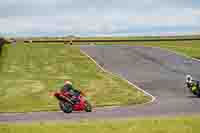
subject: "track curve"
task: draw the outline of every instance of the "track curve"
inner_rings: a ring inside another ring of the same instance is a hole
[[[0,122],[26,122],[35,121],[58,120],[76,120],[85,119],[114,118],[135,117],[160,116],[196,114],[200,114],[200,99],[192,96],[189,92],[184,89],[184,85],[185,75],[189,73],[195,77],[195,78],[200,79],[200,62],[196,60],[193,60],[159,48],[146,47],[138,46],[81,46],[81,49],[91,57],[99,64],[105,69],[113,73],[121,76],[153,95],[157,100],[153,103],[146,105],[139,105],[127,107],[99,108],[95,109],[95,111],[91,113],[79,113],[65,114],[61,112],[45,112],[23,113],[17,113],[13,114],[7,113],[0,114]]]

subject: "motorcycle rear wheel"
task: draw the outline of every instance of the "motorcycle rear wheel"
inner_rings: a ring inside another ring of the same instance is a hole
[[[66,102],[60,101],[59,104],[61,110],[65,113],[71,113],[73,110],[72,104]]]

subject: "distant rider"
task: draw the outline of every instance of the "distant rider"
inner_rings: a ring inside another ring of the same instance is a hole
[[[188,88],[191,88],[192,86],[193,80],[191,75],[187,75],[186,78],[186,83]]]
[[[186,78],[186,83],[187,87],[191,90],[193,94],[197,95],[199,93],[200,89],[199,83],[200,83],[198,80],[193,80],[193,79],[191,75],[187,75]]]
[[[72,102],[76,103],[79,102],[78,96],[79,96],[81,92],[73,87],[72,82],[71,82],[67,80],[65,82],[64,80],[64,85],[65,86],[61,87],[61,92],[65,92],[63,93],[68,92],[70,94],[72,99],[71,98]]]

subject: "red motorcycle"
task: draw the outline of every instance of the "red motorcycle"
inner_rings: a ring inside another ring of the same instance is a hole
[[[54,92],[53,95],[54,96],[59,100],[59,106],[62,111],[66,113],[71,113],[73,111],[83,111],[90,112],[92,111],[92,107],[90,103],[89,103],[85,97],[85,95],[82,91],[78,97],[76,97],[78,101],[79,102],[74,102],[72,99],[73,96],[69,93],[67,92],[63,92],[57,91],[59,92]]]

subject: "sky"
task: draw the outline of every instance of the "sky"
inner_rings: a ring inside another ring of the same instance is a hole
[[[0,7],[0,36],[66,36],[70,35],[85,36],[116,36],[139,35],[165,35],[188,34],[196,34],[200,33],[200,0],[6,0],[1,2]]]

